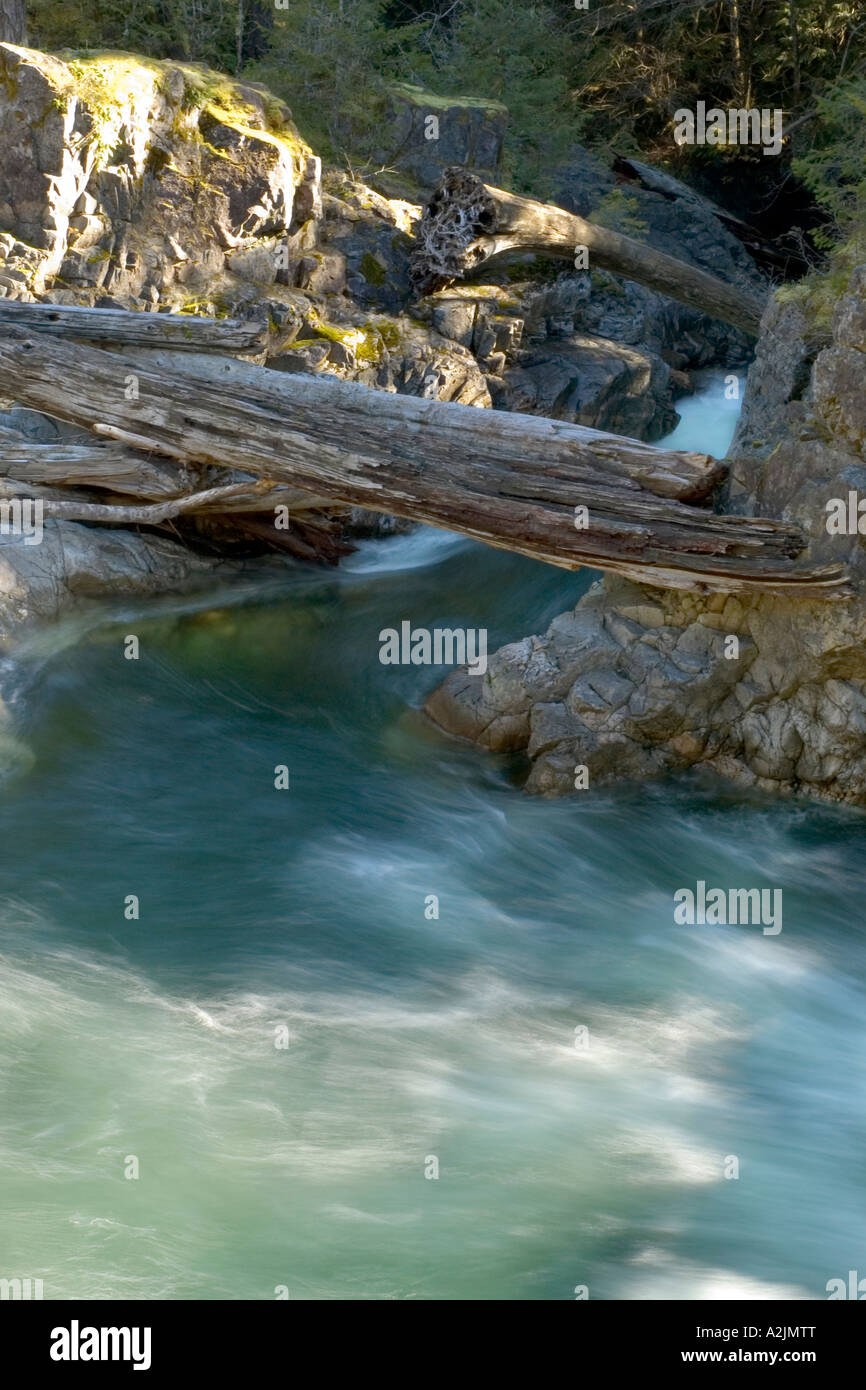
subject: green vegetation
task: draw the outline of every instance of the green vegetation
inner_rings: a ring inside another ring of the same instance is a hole
[[[552,169],[567,156],[569,146],[583,137],[585,124],[574,82],[579,62],[573,7],[565,23],[564,7],[549,3],[516,3],[512,0],[479,0],[458,7],[450,34],[444,35],[433,55],[438,84],[453,96],[466,91],[500,100],[510,109],[510,137],[505,152],[505,172],[516,188],[543,197],[549,193]]]
[[[626,151],[658,149],[670,157],[673,111],[702,99],[709,105],[781,108],[795,120],[814,107],[831,83],[863,73],[866,36],[860,0],[601,0],[580,11],[571,0],[287,0],[283,9],[266,0],[108,0],[28,0],[31,42],[51,50],[115,47],[156,57],[204,63],[228,73],[258,76],[288,101],[307,138],[330,154],[362,159],[368,154],[388,82],[406,82],[446,97],[464,94],[506,102],[513,118],[508,158],[516,179],[528,186],[581,134],[594,144]],[[719,158],[718,150],[680,151],[678,158]],[[798,143],[812,137],[801,125]]]
[[[217,294],[190,297],[175,311],[181,314],[195,316],[201,315],[218,319],[222,319],[230,316],[231,307],[222,295]]]
[[[335,162],[364,163],[374,150],[385,108],[388,80],[413,76],[401,56],[411,44],[411,35],[386,28],[381,0],[292,0],[288,10],[277,11],[267,53],[247,71],[287,100],[300,129],[317,150]]]
[[[607,154],[641,152],[675,172],[702,181],[736,209],[745,184],[767,191],[766,206],[781,205],[778,230],[787,230],[785,211],[793,189],[805,186],[825,217],[809,243],[817,255],[830,253],[829,276],[821,288],[815,276],[801,291],[821,319],[851,264],[864,256],[863,124],[866,113],[866,29],[860,0],[596,0],[584,11],[571,0],[287,0],[284,9],[267,0],[30,0],[30,42],[53,51],[75,47],[72,62],[84,68],[96,111],[119,72],[105,74],[91,51],[111,46],[183,66],[189,105],[209,106],[243,123],[245,99],[231,78],[262,83],[276,94],[268,119],[276,132],[289,124],[285,101],[305,139],[328,160],[367,176],[383,158],[382,126],[392,85],[404,84],[432,107],[455,97],[506,104],[510,114],[502,183],[540,198],[551,194],[553,173],[577,140]],[[676,146],[672,138],[674,112],[702,101],[709,106],[781,109],[790,136],[778,162],[752,147]],[[597,210],[598,220],[636,236],[643,234],[627,194],[615,190]],[[197,63],[218,69],[225,77],[207,73]]]
[[[621,189],[614,189],[605,195],[590,215],[593,222],[599,225],[621,233],[637,240],[645,240],[648,232],[647,223],[639,217],[639,205],[636,198],[627,194]]]
[[[824,331],[828,330],[834,305],[843,293],[853,267],[866,261],[866,167],[863,132],[866,121],[866,79],[858,77],[832,84],[818,102],[815,143],[809,152],[793,162],[794,171],[811,190],[827,215],[826,226],[813,233],[814,242],[828,253],[826,269],[813,272],[799,283],[779,290],[780,297],[801,303],[814,329]]]
[[[180,0],[93,0],[27,0],[29,43],[54,51],[116,48],[161,58],[192,59],[232,72],[237,70],[239,0],[196,0],[195,4]],[[245,0],[242,50],[242,59],[258,56],[273,22],[273,6],[265,0]]]
[[[384,268],[372,253],[366,252],[362,258],[359,265],[360,272],[368,283],[379,286],[385,283],[386,273]]]

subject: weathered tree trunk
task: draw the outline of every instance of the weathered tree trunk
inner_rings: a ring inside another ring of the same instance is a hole
[[[0,0],[0,42],[23,46],[26,42],[26,0]]]
[[[842,565],[802,571],[792,561],[805,544],[799,528],[777,521],[718,515],[675,499],[708,497],[723,467],[707,456],[678,454],[562,422],[382,393],[324,377],[282,374],[219,359],[217,380],[195,372],[193,357],[156,364],[46,337],[9,329],[0,339],[0,390],[30,406],[92,428],[100,435],[187,462],[231,467],[341,503],[354,504],[443,527],[571,570],[587,564],[651,584],[708,591],[750,590],[835,597],[846,591]],[[138,376],[138,400],[126,402],[120,385],[129,369]],[[577,529],[575,508],[587,508],[588,527]]]
[[[531,252],[575,262],[577,247],[587,247],[589,267],[618,273],[752,335],[757,334],[763,307],[760,298],[728,284],[696,268],[619,233],[594,224],[554,206],[542,204],[487,185],[466,170],[450,168],[423,212],[417,231],[411,274],[414,286],[423,294],[471,274],[492,257]]]
[[[0,428],[0,480],[14,478],[18,482],[34,486],[82,488],[134,497],[151,502],[185,499],[194,493],[200,497],[199,505],[188,510],[225,513],[260,512],[264,506],[285,505],[296,512],[319,508],[322,503],[291,487],[275,485],[264,504],[256,479],[241,479],[226,475],[211,484],[224,490],[219,506],[205,497],[206,486],[202,479],[203,468],[151,457],[133,448],[98,443],[79,445],[35,443],[10,430]]]
[[[162,313],[148,313],[114,309],[106,309],[0,300],[0,332],[8,325],[62,337],[102,343],[170,348],[175,351],[256,354],[264,350],[267,339],[267,327],[263,323]]]
[[[776,278],[800,277],[808,272],[811,266],[793,232],[770,238],[751,225],[719,206],[708,204],[710,211],[720,225],[740,241],[757,267]],[[631,186],[659,193],[666,197],[680,197],[680,186],[676,179],[639,160],[625,156],[617,156],[612,162],[612,170],[620,180],[625,180],[624,188]]]
[[[120,446],[36,443],[11,430],[0,428],[0,478],[12,476],[23,482],[53,486],[94,487],[153,500],[175,497],[195,484],[192,471]]]
[[[133,524],[158,525],[167,520],[195,512],[225,512],[227,503],[241,496],[248,496],[251,490],[249,484],[235,484],[213,488],[156,503],[135,505],[107,504],[59,495],[57,489],[36,488],[21,480],[7,478],[0,490],[4,494],[32,497],[42,502],[44,518],[108,523],[121,526]],[[273,485],[265,481],[257,483],[259,512],[266,504],[263,496],[271,491]]]
[[[89,493],[49,487],[34,487],[19,479],[0,479],[0,503],[27,498],[42,502],[42,518],[124,527],[145,525],[158,526],[186,517],[196,524],[196,530],[212,543],[217,539],[233,543],[248,537],[271,548],[287,552],[306,562],[335,564],[355,547],[342,536],[341,517],[332,510],[326,514],[308,511],[293,515],[291,530],[276,531],[263,507],[271,507],[283,491],[277,486],[260,487],[253,507],[250,485],[246,484],[246,499],[239,485],[210,489],[159,504],[136,506],[98,503]],[[210,525],[203,532],[201,522]]]

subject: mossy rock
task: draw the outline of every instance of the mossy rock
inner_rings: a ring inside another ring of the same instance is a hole
[[[386,278],[386,269],[373,253],[367,252],[362,256],[358,269],[366,281],[370,284],[378,286],[384,285]]]
[[[388,87],[385,115],[381,128],[390,132],[388,147],[382,146],[375,154],[379,163],[413,179],[420,190],[428,189],[437,183],[445,165],[458,164],[473,168],[489,181],[495,181],[500,168],[508,111],[502,103],[477,97],[446,97],[409,84],[396,83]]]

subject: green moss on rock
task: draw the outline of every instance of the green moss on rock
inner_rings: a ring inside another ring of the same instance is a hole
[[[386,279],[386,270],[372,253],[368,252],[362,256],[359,266],[360,273],[368,283],[377,286],[382,286]]]
[[[476,97],[461,96],[441,97],[415,84],[401,83],[390,84],[389,90],[425,110],[445,110],[453,108],[466,107],[481,109],[497,115],[508,115],[508,109],[504,104],[495,100]]]

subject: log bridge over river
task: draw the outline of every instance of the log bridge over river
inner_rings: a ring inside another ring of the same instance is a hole
[[[281,373],[244,359],[264,353],[265,328],[235,321],[0,301],[0,395],[91,431],[93,444],[40,445],[9,429],[0,430],[0,499],[41,498],[44,516],[119,525],[155,525],[189,512],[257,518],[260,528],[281,504],[300,522],[335,506],[356,505],[449,529],[572,571],[585,565],[653,585],[700,592],[756,592],[830,599],[848,594],[845,567],[804,565],[805,537],[798,527],[783,520],[726,515],[712,508],[727,466],[708,454],[664,449],[571,423],[380,392],[330,376]],[[608,265],[742,326],[756,329],[760,308],[729,286],[605,229],[561,224],[569,215],[456,179],[449,213],[447,183],[424,215],[416,260],[417,282],[457,278],[491,253],[537,246],[553,235],[561,247],[593,237]]]

